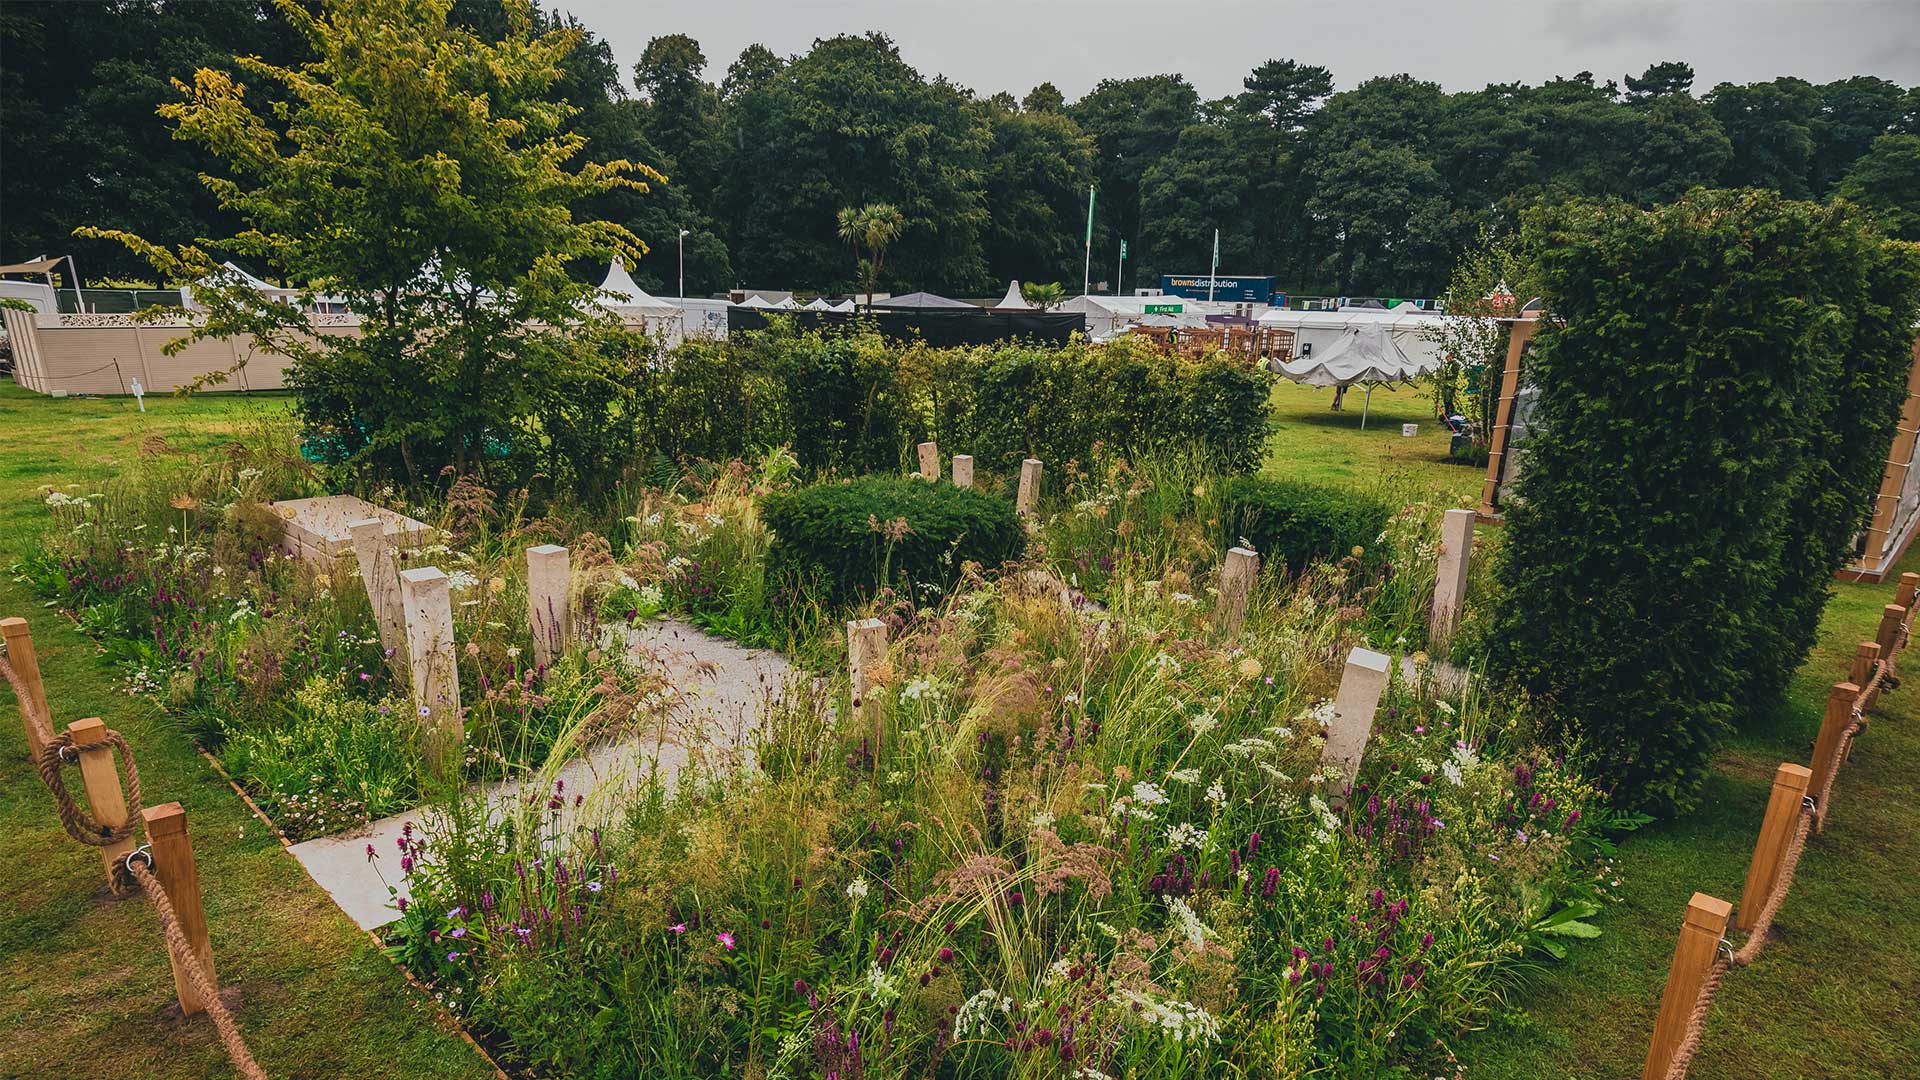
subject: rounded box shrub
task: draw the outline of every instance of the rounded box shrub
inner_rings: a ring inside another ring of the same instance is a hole
[[[826,484],[770,495],[763,500],[761,515],[774,534],[766,561],[769,579],[813,581],[831,603],[848,603],[889,584],[922,600],[912,589],[917,586],[950,587],[968,560],[992,568],[1018,555],[1024,546],[1024,533],[1011,504],[975,490],[908,477],[872,476],[842,483]]]
[[[1391,507],[1377,499],[1351,491],[1298,482],[1243,476],[1230,480],[1222,494],[1229,541],[1246,540],[1259,552],[1265,565],[1282,564],[1293,574],[1315,559],[1337,559],[1357,548],[1372,549],[1391,516]]]

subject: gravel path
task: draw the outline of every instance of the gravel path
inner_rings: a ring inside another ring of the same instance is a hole
[[[775,651],[742,647],[675,620],[658,620],[628,632],[629,648],[645,663],[662,671],[681,698],[669,711],[667,726],[654,735],[600,745],[554,772],[569,795],[609,794],[638,781],[656,770],[670,784],[693,756],[685,742],[695,742],[695,752],[747,753],[748,739],[768,706],[779,699],[792,671],[791,665]],[[388,882],[404,896],[408,893],[399,871],[395,845],[406,822],[422,823],[430,811],[424,807],[373,822],[352,832],[296,843],[291,850],[310,875],[362,929],[383,926],[397,916]],[[526,781],[491,784],[486,792],[492,807],[529,796]],[[369,862],[365,850],[370,843],[381,856],[380,864]],[[674,731],[695,733],[695,739],[675,738]],[[545,780],[535,797],[545,796]]]

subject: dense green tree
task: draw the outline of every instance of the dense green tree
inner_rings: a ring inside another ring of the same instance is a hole
[[[1626,91],[1625,100],[1629,105],[1643,106],[1663,98],[1689,96],[1696,76],[1692,66],[1681,61],[1667,61],[1652,64],[1638,77],[1630,75],[1625,77]]]
[[[1906,106],[1906,91],[1897,84],[1875,77],[1862,75],[1818,86],[1820,104],[1810,127],[1814,143],[1809,182],[1815,196],[1824,196],[1855,161],[1867,153],[1876,138],[1895,131],[1901,125]]]
[[[1064,112],[1066,105],[1064,97],[1058,88],[1051,82],[1042,82],[1031,90],[1021,102],[1022,109],[1033,112],[1050,112],[1057,113]]]
[[[985,108],[949,82],[922,78],[883,34],[822,39],[805,55],[739,89],[729,184],[734,215],[727,222],[736,269],[755,280],[845,288],[855,283],[834,230],[839,207],[882,201],[897,205],[909,224],[891,249],[881,285],[980,292],[990,286],[982,245],[988,219],[983,194],[983,178],[991,135]]]
[[[1082,233],[1085,193],[1093,175],[1094,151],[1092,143],[1067,116],[1051,109],[993,110],[990,112],[991,144],[984,175],[986,204],[992,210],[984,236],[986,259],[993,281],[1074,279],[1082,265]]]
[[[1874,141],[1870,150],[1857,160],[1835,188],[1835,194],[1870,208],[1892,235],[1904,240],[1920,242],[1920,135],[1884,135]]]
[[[1773,81],[1743,85],[1721,83],[1706,97],[1710,108],[1730,141],[1733,153],[1720,179],[1727,185],[1768,188],[1799,199],[1811,193],[1810,178],[1815,148],[1813,127],[1820,104],[1820,93],[1812,86],[1799,78],[1780,78]]]
[[[1199,119],[1199,97],[1190,84],[1179,75],[1159,75],[1135,78],[1104,80],[1069,108],[1069,115],[1094,142],[1097,152],[1095,172],[1098,191],[1093,244],[1096,252],[1116,252],[1119,239],[1139,240],[1141,233],[1141,183],[1149,167],[1177,146],[1181,132]]]

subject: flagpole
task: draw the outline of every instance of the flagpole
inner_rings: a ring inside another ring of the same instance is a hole
[[[1094,217],[1095,197],[1095,186],[1089,185],[1089,198],[1085,238],[1085,258],[1083,272],[1083,295],[1090,295],[1090,287],[1091,243]]]
[[[1119,256],[1116,266],[1116,275],[1113,292],[1117,296],[1122,294],[1121,284],[1126,248],[1126,242],[1123,238],[1119,243]]]
[[[1216,227],[1214,231],[1212,262],[1210,269],[1209,289],[1208,302],[1214,302],[1215,289],[1217,281],[1217,269],[1219,257],[1219,231]]]

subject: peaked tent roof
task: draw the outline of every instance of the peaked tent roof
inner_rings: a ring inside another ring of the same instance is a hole
[[[607,307],[666,313],[680,310],[671,303],[651,296],[638,286],[624,266],[622,258],[615,255],[600,288],[603,294],[600,298],[600,303]]]
[[[836,312],[847,313],[855,312],[858,308],[852,299],[846,299],[835,305],[831,305],[829,309]]]
[[[832,310],[832,306],[823,298],[819,297],[815,297],[802,307],[802,310],[819,311],[827,311]]]
[[[738,306],[749,308],[770,309],[775,306],[767,301],[759,295],[755,294],[750,296]]]
[[[1296,382],[1314,386],[1344,387],[1359,384],[1407,382],[1432,370],[1435,364],[1410,358],[1395,342],[1385,327],[1373,324],[1356,326],[1344,334],[1338,342],[1317,355],[1283,363],[1270,364],[1270,368]]]
[[[1027,302],[1021,292],[1019,283],[1016,279],[1011,280],[1005,297],[996,305],[996,309],[1033,309],[1034,305]]]
[[[961,309],[973,307],[974,305],[925,292],[915,292],[875,302],[869,306],[878,309],[896,310],[901,309]]]

